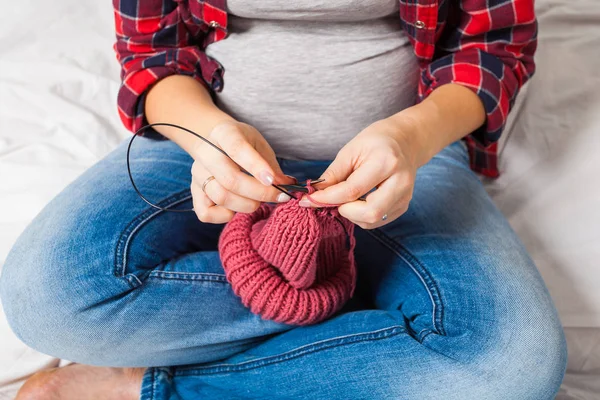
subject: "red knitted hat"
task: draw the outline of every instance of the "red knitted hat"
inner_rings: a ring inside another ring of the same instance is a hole
[[[319,209],[300,207],[296,198],[277,206],[264,204],[252,214],[238,213],[225,227],[219,239],[219,250],[226,276],[235,293],[252,312],[268,319],[283,323],[298,325],[308,325],[324,320],[339,310],[353,296],[356,280],[356,270],[354,256],[355,239],[353,234],[354,224],[340,216],[335,208]]]

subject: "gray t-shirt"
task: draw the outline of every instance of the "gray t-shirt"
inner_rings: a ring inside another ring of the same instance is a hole
[[[216,97],[217,106],[237,119],[255,127],[263,134],[278,156],[293,159],[333,159],[341,147],[367,126],[414,104],[416,99],[418,79],[418,66],[408,39],[401,29],[397,0],[263,0],[259,1],[227,0],[229,35],[226,39],[209,45],[206,50],[208,55],[218,60],[224,67],[224,88]]]

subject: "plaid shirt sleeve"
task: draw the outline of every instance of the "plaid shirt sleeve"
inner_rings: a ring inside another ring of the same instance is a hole
[[[533,0],[449,0],[448,16],[436,42],[435,54],[432,62],[423,68],[419,90],[420,101],[431,93],[435,88],[448,83],[455,83],[463,85],[473,90],[483,102],[487,115],[486,124],[466,138],[469,149],[473,169],[488,176],[497,176],[496,155],[496,146],[520,87],[532,76],[535,70],[534,55],[537,44],[537,22],[535,17]]]
[[[166,76],[180,74],[191,76],[208,87],[207,82],[211,82],[210,77],[203,76],[201,65],[206,62],[207,57],[199,45],[204,35],[199,24],[186,23],[186,18],[191,21],[192,16],[185,2],[177,2],[173,0],[113,0],[115,22],[116,40],[114,47],[117,59],[121,65],[121,78],[122,82],[117,99],[119,116],[127,129],[134,131],[147,124],[144,115],[145,96],[149,87]]]

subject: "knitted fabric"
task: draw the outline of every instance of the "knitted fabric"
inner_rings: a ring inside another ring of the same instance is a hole
[[[277,206],[264,204],[252,214],[238,213],[225,227],[219,239],[219,252],[225,272],[234,292],[251,311],[267,319],[282,323],[297,325],[310,325],[326,319],[338,311],[353,296],[356,280],[356,270],[354,256],[355,239],[353,234],[354,224],[340,216],[335,208],[319,209],[300,207],[296,198]]]

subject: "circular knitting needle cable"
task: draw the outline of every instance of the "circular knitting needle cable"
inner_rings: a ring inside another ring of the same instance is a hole
[[[128,175],[131,183],[138,196],[149,205],[154,208],[164,211],[173,212],[193,212],[195,209],[184,209],[180,210],[164,208],[157,205],[148,200],[141,192],[135,183],[132,175],[130,163],[130,152],[134,139],[146,130],[158,126],[166,126],[176,128],[184,131],[197,137],[224,155],[237,165],[245,173],[251,176],[253,176],[238,164],[223,150],[205,138],[190,129],[171,123],[154,123],[143,126],[134,133],[128,145],[126,158]],[[271,185],[283,193],[293,198],[294,196],[277,185],[273,184]]]

